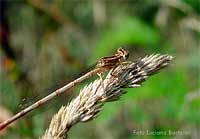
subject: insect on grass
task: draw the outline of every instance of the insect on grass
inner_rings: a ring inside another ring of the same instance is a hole
[[[21,111],[9,119],[5,121],[0,124],[0,130],[4,128],[21,117],[22,117],[35,109],[46,103],[55,97],[60,95],[70,89],[76,85],[89,78],[97,74],[101,76],[102,73],[111,69],[113,69],[119,65],[120,65],[122,61],[127,59],[129,55],[128,51],[127,51],[122,48],[118,48],[117,51],[117,53],[111,56],[100,58],[102,59],[99,59],[94,69],[88,72],[82,76],[76,79],[68,84],[57,90],[53,92],[47,96],[43,98],[31,105]]]

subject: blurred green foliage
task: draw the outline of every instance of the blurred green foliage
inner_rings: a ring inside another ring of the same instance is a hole
[[[109,55],[114,53],[118,47],[122,46],[130,51],[130,59],[133,60],[148,54],[157,53],[168,53],[175,57],[170,67],[153,76],[149,79],[139,88],[125,89],[127,92],[119,101],[106,104],[97,119],[87,123],[75,125],[69,132],[69,138],[125,138],[129,139],[138,138],[147,138],[151,139],[156,138],[196,138],[200,137],[200,68],[199,60],[200,56],[200,4],[199,0],[145,0],[87,1],[59,0],[61,1],[33,1],[35,0],[22,1],[21,0],[5,2],[7,6],[1,7],[7,13],[3,16],[8,20],[6,21],[2,20],[8,27],[1,26],[9,35],[7,48],[11,48],[16,57],[12,57],[5,50],[5,45],[1,39],[0,60],[1,60],[0,77],[0,106],[12,113],[18,112],[21,108],[20,104],[22,103],[29,105],[48,93],[74,78],[78,73],[82,73],[90,65],[96,62],[98,58]],[[56,98],[56,100],[47,105],[42,107],[25,117],[17,121],[16,124],[9,128],[2,138],[37,138],[43,134],[48,125],[51,118],[58,110],[61,105],[66,105],[88,81],[70,91],[71,92],[63,97]],[[180,136],[150,135],[138,136],[133,133],[134,130],[143,131],[186,131],[190,134]]]

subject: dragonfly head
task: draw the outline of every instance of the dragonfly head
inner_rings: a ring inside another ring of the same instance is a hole
[[[125,50],[121,47],[117,49],[117,53],[121,56],[123,56],[121,57],[125,60],[127,60],[129,56],[129,52]]]

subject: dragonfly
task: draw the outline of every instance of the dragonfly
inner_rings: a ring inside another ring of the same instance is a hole
[[[99,59],[94,69],[88,72],[82,76],[69,83],[62,87],[56,90],[45,97],[39,100],[26,108],[19,112],[9,119],[5,120],[4,122],[0,123],[0,130],[4,128],[13,122],[27,114],[37,108],[43,105],[52,99],[57,96],[59,96],[63,93],[72,88],[83,81],[93,76],[98,75],[99,75],[101,79],[101,74],[106,71],[108,71],[115,68],[119,65],[125,60],[128,59],[129,53],[129,52],[121,47],[119,49],[118,47],[116,54],[115,54],[111,56],[104,57]]]

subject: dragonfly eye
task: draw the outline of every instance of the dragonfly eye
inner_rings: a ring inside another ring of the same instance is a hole
[[[123,55],[123,59],[126,60],[129,58],[129,53],[127,53]]]
[[[128,51],[127,51],[122,48],[118,48],[117,53],[118,51],[119,56],[120,54],[124,60],[128,59],[129,55]]]

